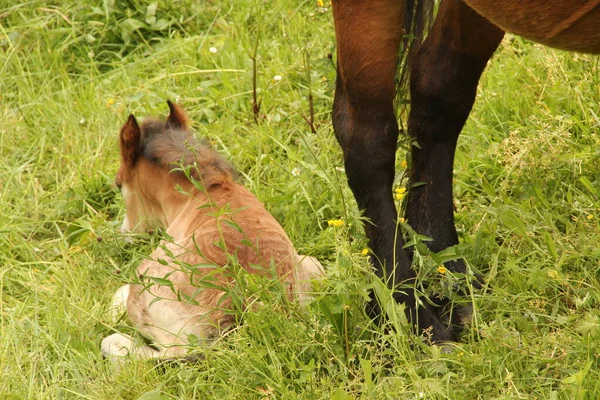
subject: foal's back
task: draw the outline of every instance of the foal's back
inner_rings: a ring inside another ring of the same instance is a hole
[[[280,225],[251,192],[239,183],[230,179],[210,189],[206,194],[198,192],[195,196],[196,201],[189,204],[189,212],[182,213],[181,218],[175,221],[167,232],[181,232],[182,245],[191,249],[198,247],[203,251],[197,255],[219,266],[224,266],[233,261],[251,273],[266,274],[272,272],[287,280],[296,263],[296,252],[290,240]]]

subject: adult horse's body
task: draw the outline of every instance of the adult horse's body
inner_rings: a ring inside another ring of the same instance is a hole
[[[453,217],[452,180],[453,161],[458,137],[474,103],[478,81],[488,61],[500,43],[506,31],[513,32],[540,43],[560,49],[600,54],[600,0],[442,0],[436,18],[426,39],[409,59],[411,74],[410,84],[411,102],[408,129],[411,138],[419,144],[411,149],[410,185],[421,182],[426,184],[410,188],[406,213],[409,223],[417,232],[433,239],[430,246],[435,252],[458,243]],[[333,119],[336,136],[343,150],[349,184],[361,209],[370,221],[365,228],[370,241],[376,271],[392,287],[402,282],[410,284],[415,275],[401,238],[396,238],[396,210],[392,194],[398,128],[393,107],[398,53],[404,33],[412,28],[413,35],[417,37],[425,30],[434,6],[434,0],[333,0],[337,47],[337,63],[338,67]],[[440,308],[424,305],[419,307],[413,290],[405,288],[395,293],[395,300],[406,303],[408,316],[420,329],[432,328],[432,338],[437,341],[456,340],[454,330],[446,321]],[[462,262],[452,262],[446,266],[453,271],[465,272]],[[379,314],[377,301],[373,300],[369,309],[373,317]]]

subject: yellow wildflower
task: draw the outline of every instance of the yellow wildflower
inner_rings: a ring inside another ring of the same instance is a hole
[[[405,197],[407,190],[405,187],[399,187],[395,189],[395,192],[394,197],[398,200],[403,200],[404,196]]]
[[[325,6],[324,1],[322,0],[317,0],[316,3],[317,7],[320,7],[321,8]]]
[[[443,265],[440,265],[437,269],[437,270],[440,274],[444,274],[447,272],[447,268]]]
[[[400,223],[405,223],[405,218],[401,217],[399,220]]]
[[[547,272],[548,277],[552,279],[557,279],[559,275],[558,271],[555,269],[549,269]]]
[[[340,227],[345,225],[344,221],[340,219],[336,219],[338,220],[327,220],[328,226],[336,227]]]
[[[109,99],[106,103],[107,107],[111,107],[115,102],[115,100],[113,99]]]
[[[592,214],[589,214],[586,216],[587,220],[591,221],[594,217]]]
[[[401,168],[406,169],[407,167],[407,162],[406,160],[402,160],[401,163]]]
[[[361,255],[366,256],[369,254],[369,250],[368,248],[364,248],[361,252]]]

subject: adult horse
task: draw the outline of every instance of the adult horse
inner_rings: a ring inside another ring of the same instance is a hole
[[[459,243],[453,217],[452,176],[454,156],[458,137],[474,103],[477,85],[483,70],[507,31],[549,46],[567,50],[600,54],[600,0],[442,0],[428,36],[409,58],[411,106],[408,123],[408,131],[412,141],[418,144],[411,147],[410,185],[406,215],[411,227],[432,239],[428,246],[435,252]],[[394,292],[396,301],[405,303],[408,317],[420,330],[431,328],[433,341],[456,340],[456,331],[441,308],[417,301],[411,285],[415,277],[408,252],[403,247],[404,241],[396,235],[397,213],[392,194],[398,128],[394,112],[395,82],[397,76],[398,52],[406,32],[417,38],[426,31],[434,8],[435,0],[332,0],[337,46],[337,76],[333,115],[333,123],[336,136],[343,150],[348,181],[360,208],[368,219],[365,228],[373,254],[372,260],[378,276],[383,277],[391,289],[404,282],[403,288]],[[367,310],[375,318],[380,314],[377,299],[373,299]],[[465,265],[460,261],[446,264],[451,271],[465,272]]]

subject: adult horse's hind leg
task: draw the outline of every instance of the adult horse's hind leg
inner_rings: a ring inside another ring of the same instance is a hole
[[[337,48],[337,76],[333,115],[333,124],[337,139],[343,149],[346,172],[349,184],[360,208],[368,219],[364,226],[373,254],[372,259],[377,275],[385,280],[390,289],[401,283],[409,285],[415,275],[406,252],[402,249],[403,241],[396,229],[397,213],[392,194],[392,188],[395,171],[395,159],[398,131],[393,105],[395,90],[395,78],[405,7],[404,2],[396,0],[358,1],[333,1]],[[437,341],[452,340],[451,333],[426,306],[417,307],[413,290],[409,287],[394,293],[396,301],[405,303],[408,317],[422,329],[433,327],[432,338]],[[377,298],[373,297],[368,309],[370,317],[379,317],[381,312]]]
[[[412,146],[412,164],[410,172],[410,188],[407,211],[408,223],[419,233],[430,237],[434,240],[428,244],[433,251],[440,251],[459,242],[454,222],[452,192],[452,177],[454,156],[458,137],[472,108],[475,99],[478,82],[487,62],[498,46],[505,33],[480,16],[459,0],[443,0],[431,31],[417,53],[411,68],[411,110],[408,126],[409,133],[419,146]],[[464,272],[464,263],[454,262],[447,265],[451,270]]]

